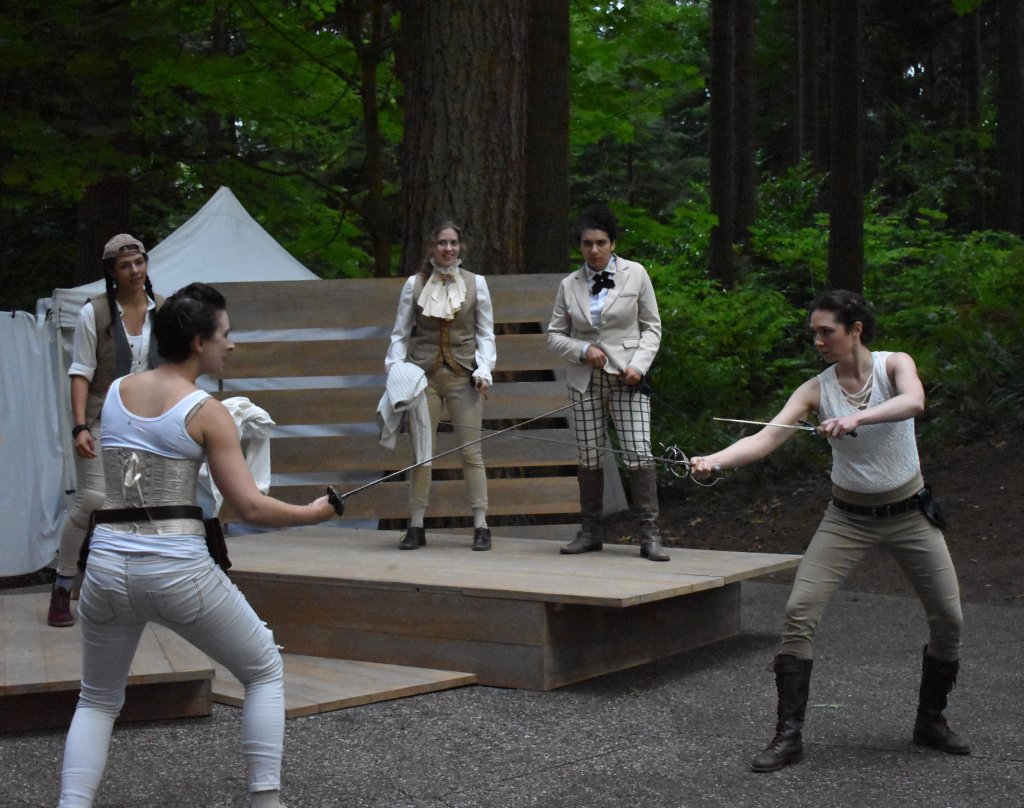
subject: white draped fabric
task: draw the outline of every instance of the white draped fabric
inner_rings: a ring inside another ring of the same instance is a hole
[[[20,575],[39,570],[53,561],[58,545],[60,528],[69,499],[65,493],[72,485],[65,470],[65,453],[71,451],[70,442],[64,439],[71,426],[61,420],[56,402],[68,396],[62,377],[63,367],[58,358],[58,334],[48,323],[24,312],[0,315],[0,436],[0,513],[4,522],[0,534],[0,576]]]

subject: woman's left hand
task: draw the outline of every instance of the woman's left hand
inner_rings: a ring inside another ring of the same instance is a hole
[[[485,380],[476,376],[474,379],[474,386],[478,393],[482,395],[486,400],[490,384]]]
[[[855,432],[858,426],[858,420],[856,415],[848,415],[846,416],[829,418],[821,422],[818,428],[819,433],[826,437],[834,438],[838,439],[845,435],[850,434]]]
[[[642,381],[643,375],[635,368],[628,365],[621,375],[627,385],[634,386],[638,384]]]

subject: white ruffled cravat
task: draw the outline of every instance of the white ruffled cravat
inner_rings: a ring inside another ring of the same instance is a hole
[[[461,308],[465,300],[467,292],[465,281],[458,270],[462,259],[458,259],[451,267],[440,267],[431,258],[430,263],[434,269],[426,282],[417,302],[426,316],[448,320],[452,320]]]

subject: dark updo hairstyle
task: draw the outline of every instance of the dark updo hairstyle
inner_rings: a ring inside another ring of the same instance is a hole
[[[192,343],[195,337],[210,339],[217,329],[219,314],[227,308],[225,298],[212,286],[202,283],[192,283],[166,299],[154,317],[154,335],[157,341],[158,352],[161,357],[172,362],[182,362],[188,359],[192,352]]]
[[[612,242],[617,241],[617,220],[612,211],[604,204],[599,203],[590,206],[581,214],[576,223],[573,233],[576,245],[580,242],[584,231],[591,229],[604,231]]]
[[[871,305],[860,295],[847,290],[835,289],[822,292],[811,303],[808,310],[809,316],[819,309],[835,313],[836,321],[849,330],[859,321],[862,325],[862,330],[860,338],[863,345],[868,345],[875,336],[875,316]]]
[[[116,255],[102,260],[104,272],[105,292],[111,316],[111,324],[107,328],[107,333],[111,333],[114,315],[118,310],[116,302],[117,285],[114,275],[115,262],[124,255]],[[144,283],[145,292],[149,298],[155,300],[155,294],[148,273],[148,253],[141,253],[147,264],[147,273]],[[133,255],[136,253],[128,253]]]
[[[460,250],[459,257],[462,258],[465,245],[464,241],[465,233],[463,226],[452,219],[446,218],[436,224],[427,234],[424,240],[424,256],[416,271],[428,279],[432,271],[432,267],[430,263],[432,247],[444,229],[451,228],[456,232],[460,243]]]

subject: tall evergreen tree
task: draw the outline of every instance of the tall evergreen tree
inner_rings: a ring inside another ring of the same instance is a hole
[[[862,0],[831,0],[831,31],[832,53],[831,78],[830,213],[828,285],[833,288],[844,288],[859,293],[863,288],[864,237],[863,232],[864,201],[863,180],[863,121],[861,39],[863,13]]]

